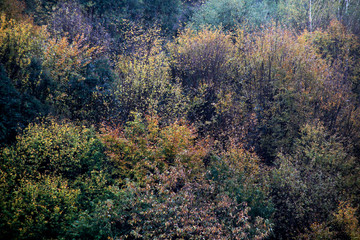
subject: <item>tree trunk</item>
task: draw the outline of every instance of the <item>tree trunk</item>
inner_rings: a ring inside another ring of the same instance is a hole
[[[312,10],[312,0],[309,0],[309,31],[312,32],[312,12],[311,14]]]

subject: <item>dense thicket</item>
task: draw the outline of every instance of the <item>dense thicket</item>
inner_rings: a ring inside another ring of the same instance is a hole
[[[217,0],[125,1],[105,0],[3,0],[0,6],[0,239],[359,239],[360,235],[360,28],[360,1],[310,0]]]

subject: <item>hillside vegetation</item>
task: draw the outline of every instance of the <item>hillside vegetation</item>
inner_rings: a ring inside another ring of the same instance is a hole
[[[121,0],[1,0],[0,5],[0,239],[340,239],[360,240],[360,0]]]

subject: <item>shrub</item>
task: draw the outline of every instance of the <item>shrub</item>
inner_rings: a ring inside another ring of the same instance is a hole
[[[69,180],[74,180],[78,177],[84,174],[89,174],[93,170],[100,170],[100,168],[104,168],[105,158],[103,145],[96,137],[94,130],[83,127],[78,127],[68,123],[59,124],[50,119],[49,123],[31,124],[26,128],[23,134],[17,137],[17,141],[14,146],[3,149],[2,154],[3,159],[8,163],[16,166],[17,172],[20,176],[30,176],[35,178],[37,175],[44,174],[55,176],[60,176]]]
[[[67,182],[57,177],[48,177],[42,176],[36,181],[21,179],[18,187],[12,188],[10,194],[9,191],[1,203],[2,207],[0,230],[0,237],[6,239],[44,239],[55,238],[65,235],[72,222],[76,217],[77,210],[76,203],[76,198],[80,191],[68,187]]]
[[[154,28],[147,30],[140,28],[133,27],[130,32],[134,31],[136,33],[127,36],[127,47],[124,55],[119,56],[116,66],[116,71],[120,76],[117,82],[115,82],[115,94],[118,100],[122,110],[125,122],[131,111],[136,111],[145,114],[158,114],[162,116],[164,121],[170,121],[182,117],[186,109],[187,99],[183,97],[182,90],[178,84],[171,82],[170,73],[169,60],[162,48],[163,40],[160,36],[159,28]]]
[[[258,217],[269,220],[272,216],[274,209],[270,195],[270,190],[269,171],[261,162],[255,153],[245,150],[243,146],[233,142],[228,145],[226,150],[214,155],[210,159],[208,177],[213,180],[217,188],[221,193],[225,194],[234,199],[239,203],[245,202],[249,208],[248,214],[252,219],[250,222]]]
[[[156,176],[143,188],[139,188],[134,192],[137,196],[134,215],[132,213],[132,219],[129,221],[133,228],[131,235],[135,237],[148,238],[158,237],[159,239],[178,238],[194,239],[205,238],[214,238],[219,239],[223,238],[240,239],[263,239],[269,235],[270,231],[270,224],[259,216],[253,219],[248,215],[250,208],[244,203],[237,203],[235,199],[229,196],[225,193],[217,190],[216,184],[206,180],[200,175],[193,182],[189,178],[192,172],[180,167],[171,167],[167,172]]]
[[[217,87],[223,86],[231,80],[232,76],[232,68],[231,59],[233,56],[234,49],[231,41],[230,36],[217,29],[213,30],[206,28],[197,31],[187,28],[178,36],[173,44],[170,44],[169,48],[172,60],[172,66],[174,73],[174,77],[178,77],[186,90],[196,90],[202,83]]]
[[[276,226],[275,231],[278,236],[287,238],[294,237],[304,232],[311,224],[316,223],[323,224],[330,220],[329,213],[335,211],[339,201],[350,198],[353,191],[357,192],[356,181],[356,175],[358,170],[355,167],[354,159],[350,156],[348,156],[342,145],[332,136],[328,135],[320,124],[314,126],[307,124],[301,129],[301,137],[296,142],[294,152],[286,154],[279,154],[276,167],[273,171],[272,188],[272,198],[276,209],[274,217]]]
[[[161,126],[159,123],[159,118],[152,116],[148,116],[143,120],[139,114],[134,114],[134,121],[129,121],[123,129],[120,128],[108,129],[102,137],[104,143],[107,147],[107,153],[115,167],[114,171],[121,182],[125,183],[126,179],[142,183],[148,174],[153,173],[158,170],[165,171],[171,166],[180,165],[195,171],[200,169],[203,164],[203,158],[206,156],[207,152],[205,143],[199,140],[195,143],[196,133],[194,128],[186,125],[184,122],[176,122],[172,123],[167,126]]]
[[[48,35],[45,27],[39,27],[28,21],[19,22],[13,19],[7,20],[5,14],[1,12],[0,17],[0,63],[4,65],[9,77],[13,82],[17,89],[26,92],[27,89],[32,87],[29,78],[30,73],[27,68],[29,67],[34,59],[41,59],[43,53],[42,48],[44,48],[44,41],[47,39]],[[41,78],[36,80],[40,82]]]

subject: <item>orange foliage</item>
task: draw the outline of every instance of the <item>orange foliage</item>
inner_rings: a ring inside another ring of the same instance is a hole
[[[85,39],[83,35],[78,35],[70,44],[69,40],[65,37],[58,39],[49,39],[46,47],[44,51],[44,65],[48,68],[53,79],[59,82],[67,82],[71,76],[75,76],[81,78],[82,80],[81,71],[102,51],[102,47],[89,47],[89,45],[85,43]]]
[[[107,152],[118,171],[119,179],[121,182],[128,178],[134,178],[142,183],[145,176],[158,170],[164,171],[171,166],[182,166],[193,171],[194,173],[200,171],[203,166],[203,160],[209,151],[209,141],[206,139],[198,139],[194,127],[188,125],[183,121],[177,121],[166,126],[159,125],[159,119],[155,116],[147,116],[143,120],[139,115],[135,115],[134,121],[128,123],[124,128],[116,127],[114,128],[106,127],[102,136],[103,141],[107,147]]]

